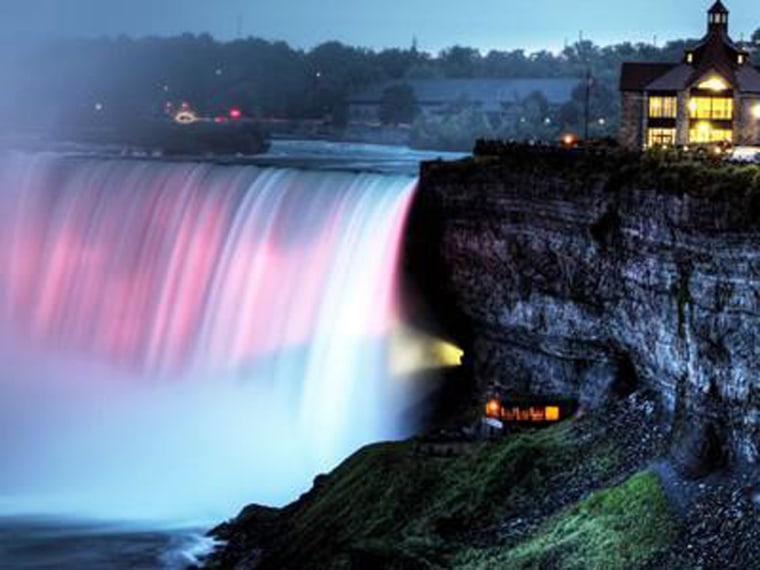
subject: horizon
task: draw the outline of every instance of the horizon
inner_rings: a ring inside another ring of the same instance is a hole
[[[601,0],[588,0],[584,10],[575,10],[568,14],[550,9],[555,0],[512,0],[513,9],[497,7],[498,0],[485,0],[478,13],[462,18],[457,7],[448,2],[443,8],[429,0],[419,0],[413,9],[386,9],[387,4],[359,7],[346,4],[347,0],[330,0],[328,9],[316,9],[305,0],[294,0],[286,12],[273,0],[264,0],[255,7],[245,6],[244,0],[226,0],[211,8],[197,0],[164,0],[160,3],[135,0],[128,5],[114,0],[78,0],[76,9],[69,0],[6,0],[0,8],[0,36],[6,41],[31,41],[47,38],[85,39],[126,36],[135,39],[208,33],[220,42],[251,38],[285,42],[293,48],[307,50],[330,41],[377,51],[385,49],[408,49],[416,38],[419,50],[432,54],[457,45],[475,48],[481,52],[523,50],[529,53],[548,51],[555,53],[583,38],[601,47],[629,42],[661,46],[671,41],[702,37],[705,27],[705,13],[711,1],[672,0],[662,3],[652,0],[621,6],[612,17]],[[753,12],[750,0],[733,0],[728,4],[731,11],[731,33],[735,40],[748,39],[760,26],[760,17],[755,23],[749,17]],[[297,11],[300,15],[294,18],[290,11]],[[389,0],[391,6],[402,1]]]

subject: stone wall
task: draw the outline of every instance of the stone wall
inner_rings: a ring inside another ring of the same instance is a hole
[[[590,406],[635,388],[653,391],[661,403],[677,441],[702,432],[718,433],[736,461],[756,461],[760,456],[760,224],[757,199],[741,194],[727,199],[688,193],[682,194],[610,183],[614,173],[600,172],[581,181],[563,172],[523,162],[523,166],[482,158],[456,163],[423,164],[419,194],[410,232],[435,270],[438,297],[447,299],[446,311],[457,314],[455,335],[465,347],[477,386],[484,393],[495,386],[508,391],[575,397]]]
[[[645,97],[642,93],[628,92],[623,92],[621,102],[621,113],[619,137],[619,142],[623,147],[641,149],[644,143],[643,130]]]
[[[737,108],[738,112],[737,141],[739,145],[760,146],[760,117],[756,116],[756,108],[760,103],[760,97],[753,95],[743,95],[738,98],[739,102]]]

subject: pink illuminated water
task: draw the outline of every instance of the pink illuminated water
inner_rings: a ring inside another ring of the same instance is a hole
[[[122,518],[202,519],[230,515],[247,501],[282,502],[304,488],[313,475],[331,467],[362,443],[398,436],[404,428],[397,412],[404,407],[404,387],[387,372],[388,338],[397,322],[396,273],[403,226],[415,183],[409,177],[203,164],[69,158],[53,155],[0,155],[0,455],[0,510],[55,512]]]

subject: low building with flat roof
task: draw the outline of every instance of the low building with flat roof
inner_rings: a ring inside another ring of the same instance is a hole
[[[422,116],[431,117],[445,113],[448,107],[459,102],[465,102],[491,116],[503,115],[510,105],[519,103],[532,94],[539,93],[544,97],[550,106],[559,106],[570,101],[577,86],[582,82],[578,79],[568,78],[526,78],[484,79],[412,79],[381,82],[351,96],[348,101],[349,111],[349,121],[355,123],[377,123],[383,94],[391,87],[405,85],[411,86]]]

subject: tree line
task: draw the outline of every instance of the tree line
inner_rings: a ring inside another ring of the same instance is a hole
[[[61,40],[35,47],[2,64],[7,92],[0,99],[0,114],[5,122],[42,127],[61,122],[122,121],[161,116],[168,103],[186,102],[205,115],[223,114],[235,106],[247,116],[288,119],[327,119],[338,127],[346,122],[349,95],[380,81],[425,78],[581,78],[592,74],[591,106],[593,116],[605,119],[600,132],[615,129],[618,113],[617,82],[622,61],[678,61],[690,40],[671,41],[661,46],[627,42],[602,47],[587,40],[568,45],[561,52],[516,50],[483,52],[474,48],[455,46],[433,54],[415,48],[375,50],[350,46],[331,41],[307,50],[293,48],[284,42],[252,38],[221,42],[208,35],[187,34],[176,37],[72,39]],[[546,118],[545,101],[535,97],[520,104],[525,108],[513,109],[515,125],[536,130]],[[556,112],[553,119],[558,126],[578,127],[583,115],[584,89],[579,89],[572,101]],[[755,53],[760,52],[760,30],[756,31],[748,46]],[[464,108],[454,108],[451,114],[462,115]],[[389,113],[388,123],[397,120]],[[469,120],[477,122],[482,118],[473,116]]]

